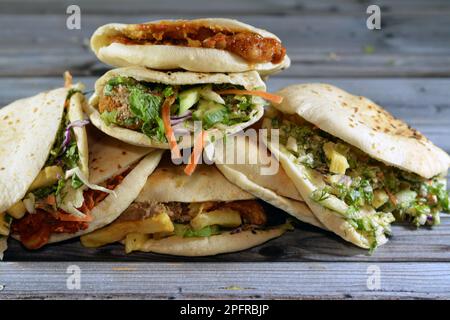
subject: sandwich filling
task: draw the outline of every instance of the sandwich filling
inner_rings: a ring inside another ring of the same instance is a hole
[[[200,48],[210,48],[228,51],[239,56],[249,64],[262,63],[270,63],[277,64],[283,61],[287,51],[277,39],[262,36],[256,33],[242,29],[233,29],[219,26],[215,26],[197,22],[183,21],[171,22],[167,21],[156,24],[136,24],[127,26],[122,32],[122,35],[113,36],[109,39],[113,43],[120,43],[128,45],[169,45]]]
[[[280,150],[290,158],[295,164],[303,166],[306,180],[314,186],[309,199],[343,217],[351,226],[370,241],[370,247],[375,248],[378,244],[378,239],[385,234],[390,234],[390,224],[394,221],[408,221],[418,227],[422,225],[435,225],[440,223],[440,211],[449,213],[449,195],[446,190],[446,179],[438,176],[428,179],[385,164],[370,157],[362,151],[323,131],[296,115],[288,116],[278,114],[273,117],[264,119],[263,127],[270,129],[279,129]]]
[[[67,95],[61,123],[51,150],[43,168],[30,186],[25,197],[6,211],[7,216],[15,219],[12,225],[13,231],[22,235],[21,239],[25,246],[31,249],[36,249],[48,242],[48,236],[38,235],[40,241],[36,241],[31,231],[43,230],[43,225],[48,224],[44,228],[57,232],[76,232],[93,219],[89,214],[90,209],[84,194],[90,191],[102,191],[106,193],[112,193],[109,189],[89,183],[87,178],[80,167],[80,155],[73,127],[84,127],[89,122],[85,120],[78,120],[71,122],[68,116],[68,108],[70,100],[73,94],[80,93],[72,88]]]
[[[36,209],[34,213],[28,213],[22,218],[13,222],[12,227],[12,232],[19,235],[22,243],[29,249],[37,249],[47,244],[52,234],[57,233],[75,233],[87,229],[92,218],[90,211],[108,196],[108,192],[97,190],[88,189],[83,192],[82,197],[83,201],[79,211],[87,216],[83,219],[69,214],[63,210],[49,205],[46,199],[36,198]],[[113,190],[118,186],[130,171],[130,168],[124,172],[110,179],[105,183],[105,187],[108,191]]]
[[[174,236],[182,238],[199,237],[208,237],[220,234],[225,232],[236,233],[249,230],[253,232],[270,227],[272,223],[261,204],[255,200],[242,200],[227,202],[202,202],[192,203],[170,202],[166,203],[154,202],[134,202],[118,219],[108,226],[81,237],[82,245],[89,247],[96,247],[119,241],[124,240],[127,253],[135,250],[139,250],[140,246],[145,240],[152,239],[156,240]]]

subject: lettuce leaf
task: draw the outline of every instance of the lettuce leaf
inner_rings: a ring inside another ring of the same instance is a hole
[[[160,109],[162,102],[162,97],[147,93],[137,87],[132,87],[130,90],[129,102],[130,110],[136,118],[143,122],[142,128],[142,132],[151,138],[155,138],[160,141],[165,141],[164,127],[163,122],[160,116]]]
[[[119,85],[127,86],[133,86],[137,84],[137,81],[131,78],[127,77],[117,76],[118,77],[111,78],[106,84],[103,91],[104,95],[109,96],[111,95],[114,88],[115,87]]]

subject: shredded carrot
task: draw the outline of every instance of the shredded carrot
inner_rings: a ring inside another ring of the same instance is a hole
[[[281,103],[283,101],[283,97],[263,91],[257,90],[249,90],[231,89],[228,89],[220,91],[219,90],[218,94],[223,95],[229,94],[246,95],[250,95],[259,96],[263,98],[264,99],[277,104]]]
[[[69,71],[65,71],[64,74],[64,87],[66,88],[70,88],[72,85],[72,76]]]
[[[162,118],[164,126],[165,131],[165,135],[169,143],[169,147],[171,151],[172,155],[172,158],[181,158],[181,154],[176,139],[173,129],[170,122],[170,108],[174,101],[175,101],[175,97],[173,94],[173,96],[166,98],[163,104],[162,109]]]
[[[203,130],[198,135],[194,143],[193,151],[190,157],[190,160],[188,165],[186,166],[184,171],[186,175],[190,176],[194,172],[196,167],[198,163],[204,147],[204,145],[206,134]]]

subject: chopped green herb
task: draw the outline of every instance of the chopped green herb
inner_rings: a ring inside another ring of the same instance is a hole
[[[74,168],[78,166],[79,158],[79,154],[77,144],[75,140],[73,140],[66,149],[61,159],[65,167],[65,168],[70,169]]]
[[[84,185],[83,181],[79,179],[79,178],[75,173],[72,177],[71,182],[71,186],[75,189],[77,189]]]

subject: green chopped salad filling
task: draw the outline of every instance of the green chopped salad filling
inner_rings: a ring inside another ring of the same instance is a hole
[[[245,89],[241,86],[228,84],[190,85],[175,86],[139,81],[129,77],[118,76],[109,80],[104,87],[103,91],[100,95],[99,108],[101,119],[108,125],[115,125],[141,132],[153,139],[162,142],[166,142],[165,131],[161,113],[161,109],[165,99],[175,95],[175,100],[170,109],[171,125],[176,130],[187,132],[194,132],[194,121],[202,121],[202,128],[206,130],[212,128],[224,129],[225,127],[247,122],[252,118],[257,103],[261,103],[261,98],[245,95],[238,95],[232,94],[218,95],[219,91],[227,89]]]
[[[188,225],[175,223],[174,226],[174,234],[181,237],[211,237],[209,236],[220,234],[220,230],[221,232],[220,226],[216,225],[207,226],[199,230],[195,230],[191,227]]]
[[[67,112],[65,107],[62,119],[55,140],[44,167],[55,166],[61,167],[63,172],[70,170],[78,166],[80,156],[73,128],[70,128],[70,141],[66,144],[64,143],[65,139],[65,132],[70,123]],[[49,195],[53,194],[57,197],[62,198],[63,194],[63,190],[67,182],[65,177],[60,177],[56,183],[50,186],[39,188],[32,191],[37,200],[45,198]],[[76,189],[80,188],[84,184],[75,173],[70,179],[70,183],[73,188]],[[70,99],[73,94],[82,91],[71,89],[66,97],[66,101]]]

